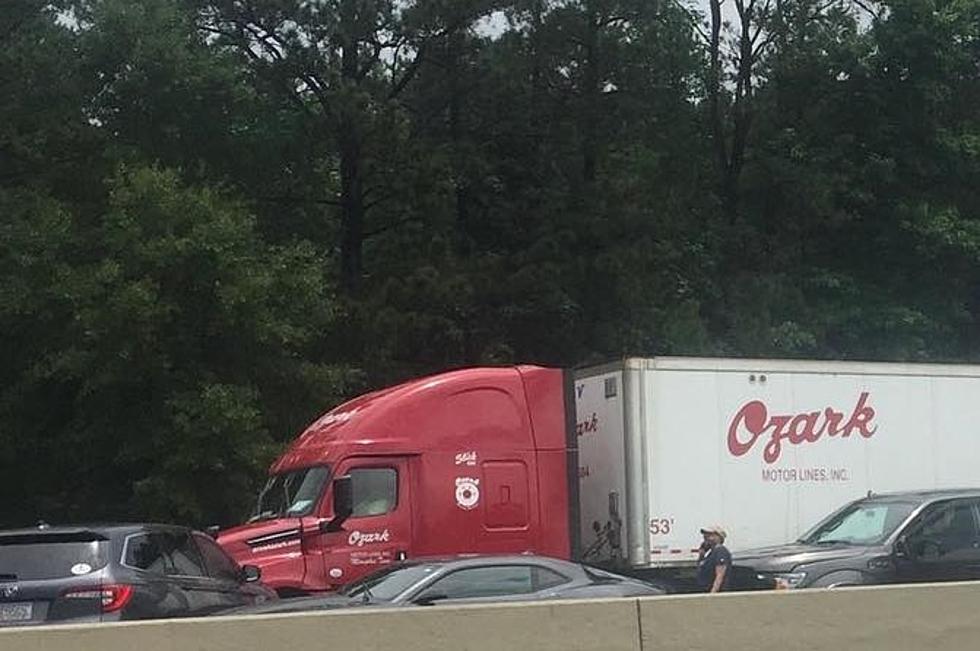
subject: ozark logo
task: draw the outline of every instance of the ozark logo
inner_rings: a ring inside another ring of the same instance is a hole
[[[14,597],[19,591],[19,586],[16,584],[6,583],[8,584],[0,584],[0,596],[8,599]]]
[[[824,436],[846,438],[856,431],[864,438],[870,438],[877,432],[877,426],[871,426],[877,412],[869,404],[869,392],[862,392],[849,416],[845,420],[845,413],[830,407],[817,411],[785,415],[770,415],[765,403],[756,400],[746,403],[735,415],[728,428],[727,442],[730,453],[737,458],[747,454],[765,434],[769,437],[762,453],[766,463],[773,464],[781,457],[783,442],[793,445],[815,443]]]

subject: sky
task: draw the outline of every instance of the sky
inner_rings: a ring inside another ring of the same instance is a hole
[[[504,12],[498,11],[479,21],[477,25],[477,32],[492,37],[498,36],[506,30],[507,22]],[[737,17],[733,0],[725,0],[722,6],[723,14],[725,19],[734,23]],[[687,6],[699,10],[706,15],[709,13],[709,0],[680,0]]]

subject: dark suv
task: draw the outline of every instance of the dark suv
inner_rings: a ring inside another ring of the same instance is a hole
[[[734,559],[736,587],[742,589],[831,587],[896,583],[980,580],[980,489],[958,489],[873,495],[851,503],[831,515],[794,543],[768,548],[739,552]]]
[[[164,525],[127,525],[64,527],[0,531],[0,626],[63,622],[123,620],[200,615],[236,606],[260,603],[275,598],[275,594],[260,583],[258,569],[250,566],[241,569],[209,536],[184,528]]]

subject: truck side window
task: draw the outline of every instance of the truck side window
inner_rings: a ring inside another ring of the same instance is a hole
[[[963,550],[973,550],[979,534],[972,501],[955,500],[932,507],[924,513],[922,518],[909,537],[913,545],[913,553],[917,556],[927,559],[937,556],[945,556],[951,553]]]
[[[398,473],[394,468],[354,468],[348,473],[351,479],[351,490],[354,502],[353,511],[351,517],[366,517],[382,515],[392,511],[397,507]]]

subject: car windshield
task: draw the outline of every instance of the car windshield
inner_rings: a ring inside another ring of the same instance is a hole
[[[874,545],[883,543],[907,518],[917,505],[911,502],[891,501],[865,501],[849,505],[822,522],[800,539],[800,543],[819,545],[839,544],[860,545]]]
[[[56,579],[86,575],[104,568],[107,562],[107,542],[99,537],[88,535],[76,535],[44,535],[6,536],[0,537],[0,577],[24,581]]]
[[[330,476],[330,468],[326,466],[318,466],[296,470],[293,470],[273,475],[260,493],[251,521],[284,517],[302,517],[311,513],[323,491]]]
[[[350,597],[366,597],[372,601],[379,601],[384,602],[391,601],[438,570],[438,566],[429,564],[405,565],[385,568],[345,587],[340,593]]]

